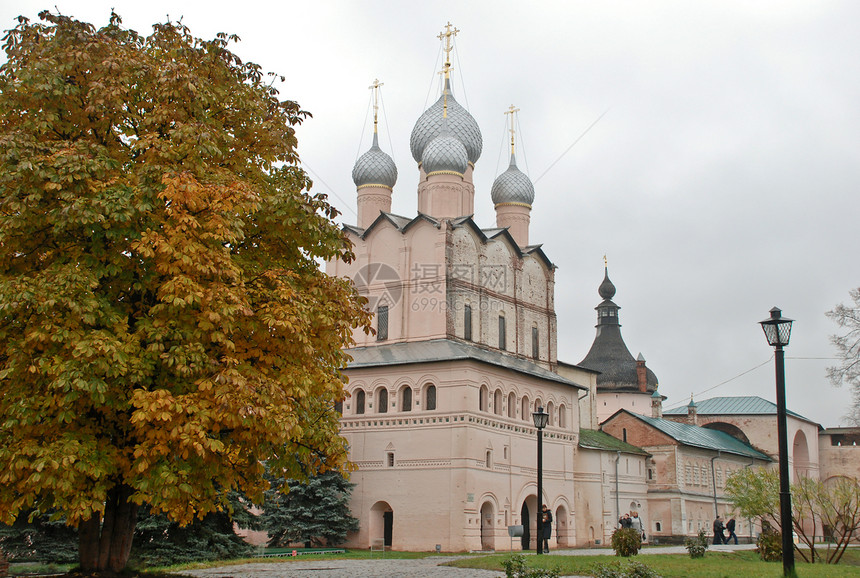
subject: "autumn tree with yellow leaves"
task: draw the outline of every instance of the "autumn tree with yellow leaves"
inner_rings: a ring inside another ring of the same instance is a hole
[[[101,30],[69,17],[43,12],[38,23],[22,19],[3,39],[7,62],[0,67],[0,519],[9,524],[23,511],[54,512],[79,528],[81,567],[86,571],[121,570],[127,563],[138,505],[145,504],[182,524],[226,507],[226,493],[236,489],[257,500],[266,488],[264,462],[276,476],[299,479],[346,465],[346,445],[338,433],[336,405],[344,396],[341,372],[352,329],[370,324],[361,299],[347,282],[321,273],[317,261],[351,257],[350,246],[332,220],[338,214],[323,195],[309,193],[310,181],[299,167],[294,129],[307,115],[295,102],[283,101],[257,65],[243,62],[227,48],[235,38],[222,35],[211,41],[198,40],[180,23],[156,24],[148,37],[123,27],[117,14]]]

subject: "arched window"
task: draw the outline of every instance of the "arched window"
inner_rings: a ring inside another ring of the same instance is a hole
[[[479,410],[484,412],[488,411],[488,389],[486,386],[482,385],[479,391]]]
[[[426,393],[425,394],[425,410],[436,410],[436,388],[434,384],[430,384],[425,386]]]
[[[503,396],[501,390],[497,389],[494,394],[494,413],[498,415],[503,415]]]
[[[560,404],[558,411],[558,425],[561,429],[567,427],[566,422],[566,408],[565,404]]]
[[[515,418],[516,409],[515,407],[516,403],[516,399],[515,395],[512,391],[508,396],[507,413],[507,417],[511,418]]]
[[[530,404],[528,396],[524,395],[521,401],[521,419],[524,421],[528,421],[532,420],[530,413]]]
[[[405,386],[401,391],[401,411],[411,411],[412,407],[412,390],[410,386]]]
[[[356,391],[355,410],[355,414],[365,414],[365,401],[366,395],[363,389],[359,389]]]
[[[487,468],[492,468],[492,451],[487,449],[486,454],[486,462],[485,464]]]
[[[554,409],[554,405],[552,401],[548,401],[545,411],[549,416],[548,419],[548,425],[555,425],[555,420],[556,418]]]
[[[382,388],[378,391],[377,400],[377,413],[387,413],[388,409],[388,393],[387,389]]]

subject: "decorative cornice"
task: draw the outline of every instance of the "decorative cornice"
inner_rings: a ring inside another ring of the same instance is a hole
[[[443,170],[438,171],[433,171],[425,175],[428,177],[436,175],[451,175],[458,176],[462,178],[464,177],[464,173],[462,173],[455,171]]]
[[[361,185],[357,187],[357,191],[366,188],[381,188],[386,189],[390,191],[393,191],[393,187],[388,186],[384,184],[371,183],[367,184]]]
[[[528,204],[529,203],[511,202],[504,202],[502,203],[498,203],[494,205],[496,208],[504,206],[518,206],[525,207],[529,209],[532,209],[532,205]]]

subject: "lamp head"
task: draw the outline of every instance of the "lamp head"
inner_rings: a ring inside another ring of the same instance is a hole
[[[770,317],[760,322],[760,323],[770,346],[779,347],[787,346],[789,342],[793,320],[781,316],[781,310],[775,307],[770,310]]]
[[[545,412],[543,407],[539,405],[538,410],[532,413],[535,426],[539,431],[545,428],[548,422],[549,414]]]

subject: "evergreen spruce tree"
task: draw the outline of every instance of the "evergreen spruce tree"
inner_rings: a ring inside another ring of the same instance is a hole
[[[347,481],[339,472],[331,471],[310,478],[306,483],[295,480],[288,480],[289,493],[283,493],[281,489],[284,483],[283,479],[273,481],[272,488],[266,492],[261,523],[270,536],[269,547],[287,546],[291,543],[304,543],[306,547],[327,545],[334,546],[344,542],[348,532],[357,531],[359,527],[358,519],[352,516],[348,506],[351,492],[355,485]]]
[[[150,566],[161,565],[170,565],[196,561],[220,560],[247,557],[253,553],[254,547],[237,535],[234,530],[234,522],[239,528],[252,529],[260,529],[257,517],[250,513],[246,504],[236,492],[231,492],[228,499],[232,510],[232,514],[226,511],[210,513],[203,518],[183,527],[178,523],[170,521],[164,514],[154,513],[147,507],[142,507],[138,518],[131,556],[133,560]]]
[[[37,561],[51,563],[74,563],[78,557],[78,537],[77,530],[66,525],[65,519],[60,519],[52,521],[48,515],[36,515],[30,520],[31,511],[22,511],[12,525],[0,525],[0,548],[10,562]]]

